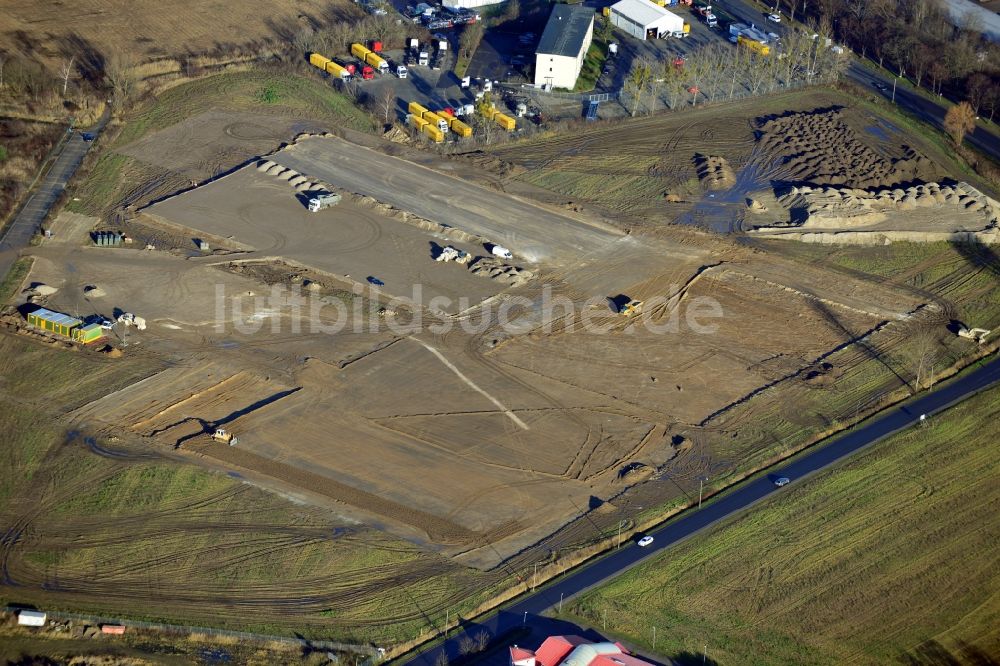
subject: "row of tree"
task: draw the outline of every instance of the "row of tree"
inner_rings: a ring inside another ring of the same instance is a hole
[[[845,58],[826,45],[826,40],[801,31],[790,31],[783,40],[780,52],[772,51],[765,55],[745,46],[732,46],[726,43],[714,42],[694,53],[684,63],[667,60],[654,61],[646,58],[635,59],[624,83],[623,90],[630,113],[634,116],[644,109],[651,114],[660,103],[672,109],[682,104],[697,104],[701,98],[710,102],[769,93],[780,88],[805,83],[833,82],[840,76],[846,63]]]
[[[967,99],[975,112],[992,117],[1000,103],[1000,46],[983,37],[981,25],[977,24],[975,18],[966,18],[964,25],[955,26],[941,0],[780,0],[779,4],[794,17],[797,12],[801,19],[832,35],[837,41],[847,44],[857,52],[891,68],[917,85],[939,94],[947,94],[956,99]]]

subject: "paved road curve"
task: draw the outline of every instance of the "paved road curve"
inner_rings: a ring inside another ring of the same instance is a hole
[[[67,130],[71,133],[50,169],[38,187],[11,222],[6,231],[0,238],[0,277],[5,276],[18,256],[19,251],[29,245],[30,240],[64,190],[68,181],[75,173],[93,142],[83,140],[83,132]],[[109,118],[107,111],[95,127],[85,132],[95,137],[105,126]]]
[[[892,434],[918,423],[921,414],[932,415],[1000,381],[1000,356],[993,356],[990,361],[956,381],[944,384],[905,405],[891,408],[873,419],[826,444],[818,446],[785,465],[775,468],[769,475],[739,485],[734,491],[699,510],[690,510],[648,533],[656,539],[650,547],[640,548],[632,542],[593,563],[572,572],[541,590],[524,596],[489,617],[469,625],[464,632],[474,635],[484,629],[494,636],[501,636],[523,626],[527,628],[553,626],[553,621],[540,616],[544,612],[591,588],[601,584],[711,525],[744,511],[758,502],[783,490],[776,487],[773,480],[784,475],[797,484],[805,477],[823,469]],[[442,649],[440,644],[408,656],[401,662],[411,666],[432,666]],[[459,658],[458,644],[463,632],[450,638],[444,646],[450,658]],[[543,633],[535,630],[536,637]]]

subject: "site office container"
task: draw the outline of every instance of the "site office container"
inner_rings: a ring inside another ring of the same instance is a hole
[[[351,73],[344,67],[333,61],[329,61],[326,65],[326,71],[332,76],[342,79],[347,79],[351,77]]]
[[[436,143],[442,143],[444,140],[444,133],[434,125],[428,122],[427,124],[423,126],[422,131],[426,134]]]
[[[51,311],[44,308],[41,308],[33,312],[27,314],[27,321],[31,326],[69,338],[73,337],[73,331],[81,326],[84,322],[64,314]]]
[[[18,625],[25,626],[41,627],[45,625],[47,618],[47,614],[39,611],[23,610],[18,612]]]
[[[514,131],[516,127],[516,123],[515,119],[504,114],[500,113],[496,113],[493,117],[493,120],[507,131]]]
[[[86,344],[99,340],[104,337],[104,332],[100,324],[94,323],[73,330],[73,338],[78,342]]]
[[[330,62],[330,59],[317,53],[310,53],[309,58],[309,63],[314,66],[320,69],[325,69],[328,62]]]
[[[449,122],[450,128],[452,132],[461,137],[468,137],[472,135],[472,128],[457,118],[451,118]]]
[[[367,56],[371,51],[363,45],[358,43],[351,44],[351,52],[352,56],[363,62],[364,62]]]

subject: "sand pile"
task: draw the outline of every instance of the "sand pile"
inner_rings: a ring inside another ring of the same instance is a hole
[[[698,177],[704,187],[710,190],[721,190],[731,188],[736,182],[734,171],[724,157],[697,154],[694,159]]]
[[[467,266],[473,274],[499,281],[511,287],[519,286],[531,280],[534,276],[534,272],[526,269],[507,264],[497,258],[491,257],[478,257]]]
[[[333,192],[334,190],[329,184],[313,180],[304,175],[300,174],[296,170],[289,169],[270,160],[263,159],[259,161],[256,167],[258,171],[266,175],[273,176],[279,180],[287,182],[295,191],[303,194],[307,194],[315,192]]]

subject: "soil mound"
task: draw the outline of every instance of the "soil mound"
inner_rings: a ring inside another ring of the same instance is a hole
[[[694,159],[698,177],[704,187],[709,190],[723,190],[732,187],[736,181],[735,174],[725,157],[697,154]]]
[[[903,158],[895,159],[887,158],[863,142],[857,132],[844,122],[839,109],[794,113],[758,120],[759,144],[767,152],[780,158],[787,173],[786,180],[804,184],[841,186],[870,189],[923,180],[934,180],[938,174],[929,159],[905,145]]]

